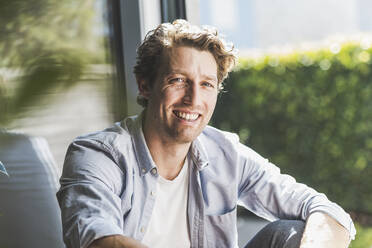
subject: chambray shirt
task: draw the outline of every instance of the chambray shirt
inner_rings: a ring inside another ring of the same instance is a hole
[[[351,238],[355,236],[355,228],[349,215],[336,204],[329,201],[325,195],[319,193],[303,184],[297,183],[294,178],[280,173],[277,167],[243,144],[239,143],[238,136],[207,126],[190,147],[188,155],[190,170],[188,203],[187,210],[191,247],[237,247],[237,219],[236,212],[238,203],[259,216],[272,221],[279,219],[298,219],[305,220],[312,213],[318,211],[324,212],[333,217],[350,232]],[[76,138],[68,149],[61,179],[61,187],[57,195],[62,212],[64,241],[68,247],[86,247],[94,240],[104,236],[120,234],[142,241],[149,222],[156,198],[156,183],[158,176],[157,168],[150,154],[142,132],[142,117],[130,117],[112,127],[99,132]]]

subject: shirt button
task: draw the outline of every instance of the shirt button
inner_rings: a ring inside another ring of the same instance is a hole
[[[151,172],[154,176],[157,172],[157,169],[156,168],[152,168],[154,169],[151,169]]]
[[[146,171],[146,169],[144,167],[142,170],[142,173],[145,173]]]
[[[155,196],[155,192],[153,191],[150,192],[151,196]]]
[[[143,234],[145,232],[145,228],[143,227],[141,227],[140,230]]]

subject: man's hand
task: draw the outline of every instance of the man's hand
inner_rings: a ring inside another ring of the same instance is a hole
[[[138,241],[134,239],[120,235],[111,235],[113,236],[109,236],[98,239],[92,242],[92,244],[88,247],[91,248],[146,248],[148,247],[142,244]]]
[[[314,248],[312,247],[321,248],[347,248],[350,242],[349,232],[341,225],[334,219],[326,214],[321,212],[314,212],[309,216],[307,220],[303,236],[301,242],[300,248]]]

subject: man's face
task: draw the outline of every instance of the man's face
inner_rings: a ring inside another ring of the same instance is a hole
[[[184,46],[180,46],[172,49],[169,53],[165,55],[166,59],[152,87],[146,91],[140,91],[148,100],[148,104],[146,112],[146,125],[152,134],[167,142],[186,143],[192,142],[202,131],[209,121],[213,113],[216,103],[218,92],[217,67],[216,61],[211,53],[207,51],[201,51],[194,48]]]

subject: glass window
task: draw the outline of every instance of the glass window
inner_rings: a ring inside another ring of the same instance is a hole
[[[85,133],[102,129],[112,124],[114,119],[113,106],[113,78],[115,78],[112,62],[112,57],[109,39],[109,28],[106,1],[100,0],[77,1],[38,0],[36,1],[3,1],[0,7],[0,51],[2,59],[0,61],[0,123],[2,129],[20,132],[35,136],[41,136],[47,139],[59,167],[62,167],[64,156],[68,145],[74,137]]]
[[[267,51],[273,49],[283,49],[286,47],[300,47],[334,38],[343,39],[352,37],[356,38],[360,37],[361,33],[372,33],[372,22],[370,16],[370,12],[372,8],[372,2],[365,0],[343,0],[339,1],[329,0],[325,1],[321,0],[310,1],[302,0],[298,1],[294,0],[233,0],[228,2],[221,0],[200,0],[200,22],[204,25],[211,25],[215,26],[232,41],[240,51],[241,56],[253,50]]]
[[[342,206],[355,220],[360,233],[369,233],[368,229],[358,225],[366,225],[366,220],[371,220],[372,206],[372,185],[370,181],[372,158],[370,152],[372,145],[372,118],[371,95],[372,89],[372,21],[371,17],[372,1],[364,0],[239,0],[225,1],[221,0],[200,0],[200,24],[214,26],[232,42],[239,51],[240,63],[226,81],[225,88],[226,94],[221,94],[211,123],[219,128],[239,134],[240,140],[280,167],[281,171],[295,177],[299,182],[304,183],[326,194],[328,198]],[[243,245],[254,228],[259,226],[261,222],[255,219],[246,221],[240,218],[238,222],[239,238],[239,245]],[[353,242],[352,246],[368,246],[372,242],[361,239]],[[244,216],[246,212],[240,211],[240,217]]]

